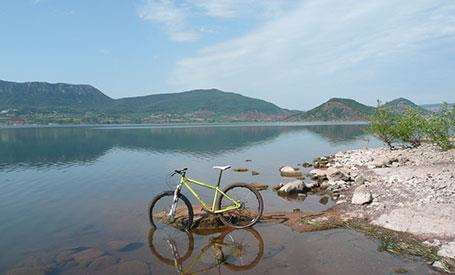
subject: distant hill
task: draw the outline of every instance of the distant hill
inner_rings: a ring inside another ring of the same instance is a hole
[[[419,106],[429,111],[434,112],[438,112],[440,111],[443,104],[441,103],[437,104],[427,104],[421,105]],[[455,103],[450,103],[452,104],[448,104],[448,106],[455,106]]]
[[[160,94],[138,97],[134,97],[118,99],[110,108],[111,111],[123,112],[125,111],[129,112],[132,111],[144,113],[162,113],[175,114],[202,113],[222,115],[244,114],[253,113],[268,115],[281,115],[288,114],[289,111],[281,108],[276,105],[266,101],[248,97],[238,94],[230,92],[226,92],[216,89],[200,89],[177,93]]]
[[[11,116],[10,110],[14,110],[15,115],[37,117],[39,113],[50,113],[55,114],[53,118],[39,121],[37,123],[55,122],[60,123],[139,123],[205,121],[261,121],[280,120],[295,112],[281,108],[274,104],[263,100],[248,97],[238,94],[215,89],[195,90],[178,93],[159,94],[146,96],[113,99],[104,94],[99,90],[89,85],[53,84],[42,82],[32,82],[20,83],[4,81],[0,81],[0,112]],[[79,120],[69,119],[67,114],[79,114]]]
[[[76,85],[59,83],[53,84],[42,82],[28,82],[22,83],[3,81],[0,80],[0,109],[5,109],[9,108],[30,111],[84,111],[90,109],[95,109],[101,106],[112,103],[114,100],[107,96],[97,89],[89,85]]]
[[[303,113],[290,116],[287,120],[292,121],[357,121],[366,120],[368,116],[374,113],[375,108],[373,107],[362,104],[352,99],[340,98],[333,98],[315,108]]]
[[[403,98],[398,98],[396,99],[391,101],[384,104],[385,105],[383,106],[388,108],[392,111],[396,113],[402,113],[406,111],[406,110],[410,108],[414,109],[423,114],[427,114],[431,112],[427,110],[407,99]]]

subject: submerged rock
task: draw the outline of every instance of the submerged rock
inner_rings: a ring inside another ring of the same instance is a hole
[[[108,274],[128,274],[143,275],[147,275],[150,273],[149,268],[146,263],[136,260],[132,260],[134,261],[123,262],[110,267],[104,270],[103,269],[103,273]]]
[[[373,199],[371,192],[363,185],[358,187],[354,190],[354,193],[352,199],[352,204],[362,205],[365,204],[370,203]]]
[[[252,172],[252,176],[260,175],[258,174],[260,173],[254,170]]]
[[[260,191],[267,190],[269,186],[268,185],[257,182],[253,182],[255,183],[250,183],[249,186],[257,190],[258,191]]]
[[[298,192],[302,192],[306,190],[306,188],[303,182],[298,180],[297,181],[293,181],[285,184],[278,190],[279,193],[286,194]]]
[[[280,172],[281,176],[288,177],[300,177],[302,176],[302,172],[299,171],[299,169],[296,169],[292,167],[289,166],[285,166],[280,168]]]

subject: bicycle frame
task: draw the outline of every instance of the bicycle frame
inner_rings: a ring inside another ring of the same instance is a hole
[[[186,187],[193,195],[199,202],[204,209],[209,212],[216,214],[218,214],[238,209],[241,207],[241,203],[233,199],[223,192],[219,187],[219,181],[217,186],[208,184],[195,180],[185,177],[181,177],[180,182],[175,191],[174,198],[174,207],[178,199],[177,195],[178,195],[182,186]],[[207,203],[202,200],[197,192],[191,188],[192,183],[193,184],[204,187],[215,191],[215,193],[211,207],[209,207]],[[217,209],[216,203],[219,195],[220,194],[224,196],[234,204],[221,208],[223,209]],[[172,213],[174,213],[175,209],[171,209]]]

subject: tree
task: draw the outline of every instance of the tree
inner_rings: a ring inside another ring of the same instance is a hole
[[[371,133],[378,138],[383,142],[391,149],[393,149],[393,143],[396,139],[395,126],[397,120],[397,116],[391,112],[387,107],[381,106],[378,101],[378,107],[373,115],[369,119],[370,124],[369,131]]]
[[[396,125],[393,127],[396,138],[406,143],[410,143],[413,147],[417,147],[421,145],[422,140],[425,135],[425,130],[427,127],[427,121],[423,115],[416,110],[412,108],[408,108],[405,113],[399,116],[396,121]]]

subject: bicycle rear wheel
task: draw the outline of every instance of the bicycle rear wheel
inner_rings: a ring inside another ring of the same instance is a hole
[[[244,228],[252,226],[259,220],[262,215],[263,209],[263,200],[258,191],[243,183],[236,184],[229,185],[223,192],[228,196],[221,195],[218,202],[218,209],[222,209],[233,204],[232,200],[228,199],[230,198],[241,203],[241,207],[238,209],[226,212],[220,215],[219,217],[222,222],[227,225],[236,228]]]

